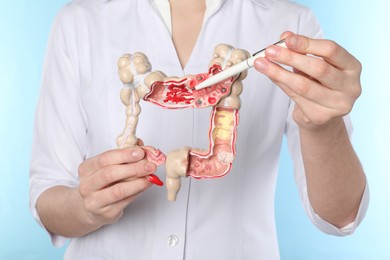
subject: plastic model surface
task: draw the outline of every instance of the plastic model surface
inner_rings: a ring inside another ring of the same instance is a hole
[[[177,194],[180,189],[181,178],[190,176],[196,179],[207,178],[216,178],[224,176],[231,170],[236,151],[235,147],[241,102],[239,97],[243,89],[242,81],[247,75],[246,71],[233,77],[203,89],[196,90],[195,87],[209,77],[221,71],[250,57],[246,50],[236,49],[229,45],[221,44],[215,47],[208,73],[189,75],[179,78],[168,77],[161,71],[152,71],[151,65],[148,59],[143,53],[125,54],[118,60],[119,76],[124,86],[121,91],[120,95],[122,103],[126,106],[126,125],[123,132],[117,139],[117,146],[121,148],[139,145],[136,135],[136,130],[141,110],[140,103],[141,99],[168,109],[200,108],[213,107],[210,118],[209,139],[209,146],[207,150],[189,147],[185,147],[172,151],[166,156],[161,151],[149,146],[141,146],[146,154],[146,159],[158,165],[165,164],[167,195],[168,200],[175,201]],[[163,185],[156,175],[151,175],[147,177],[153,184]]]

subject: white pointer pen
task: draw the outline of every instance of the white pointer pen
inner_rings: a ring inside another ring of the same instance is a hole
[[[202,82],[194,88],[197,90],[199,90],[215,84],[240,73],[243,71],[253,67],[254,62],[257,58],[261,57],[265,57],[265,52],[266,48],[263,49],[253,54],[253,56],[248,59],[237,64],[220,72],[220,73],[214,75]],[[284,39],[272,44],[278,46],[285,47],[286,49],[285,39]]]

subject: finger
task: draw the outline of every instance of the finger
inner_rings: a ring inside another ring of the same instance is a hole
[[[281,88],[295,103],[299,104],[304,112],[310,120],[308,120],[316,123],[314,124],[321,124],[334,117],[340,117],[349,114],[351,110],[356,99],[347,95],[342,92],[338,91],[332,91],[332,95],[318,100],[313,100],[309,99],[302,95],[300,95],[292,90],[291,87],[283,83],[273,80],[273,82]]]
[[[294,34],[288,34],[288,37],[286,39],[286,44],[289,49],[296,52],[304,54],[310,54],[315,55],[321,57],[334,66],[342,70],[355,70],[361,68],[360,62],[352,55],[342,47],[335,42],[330,40],[318,39],[314,39],[300,35]]]
[[[309,78],[313,80],[317,80],[313,78],[301,71],[297,69],[293,68],[293,72],[298,74],[304,77]]]
[[[346,114],[342,114],[341,110],[338,110],[334,108],[328,107],[323,106],[291,91],[289,87],[283,84],[279,83],[275,83],[286,93],[291,97],[295,104],[299,109],[300,113],[298,115],[298,119],[294,110],[294,117],[297,122],[303,122],[309,125],[321,125],[327,122],[333,118],[336,117],[342,116]]]
[[[338,94],[330,89],[322,86],[318,83],[308,78],[296,73],[289,71],[274,63],[270,61],[266,58],[258,58],[254,65],[255,69],[259,71],[267,76],[285,92],[289,97],[295,101],[297,96],[301,96],[314,102],[326,107],[330,108],[336,106],[338,101],[339,101]]]
[[[313,78],[325,86],[340,90],[343,85],[344,73],[330,64],[325,61],[324,59],[316,57],[304,55],[279,46],[271,46],[266,49],[266,57],[276,62],[287,65],[296,69]]]
[[[93,191],[102,189],[112,184],[126,179],[127,180],[148,176],[156,171],[156,165],[150,162],[145,161],[141,161],[141,162],[126,164],[108,166],[100,170],[90,177],[89,185],[88,189]]]
[[[285,39],[290,36],[293,35],[294,35],[294,33],[290,31],[287,31],[283,33],[282,34],[280,37],[280,39]]]
[[[118,202],[108,205],[101,209],[101,214],[108,223],[106,224],[111,224],[116,222],[123,214],[123,210],[133,201],[137,198],[139,194],[136,194],[136,195],[128,197]]]
[[[79,167],[79,176],[89,176],[93,174],[97,171],[105,167],[113,165],[129,163],[136,162],[144,158],[145,154],[141,148],[137,147],[127,147],[129,148],[111,150],[91,158],[82,163]]]
[[[92,194],[86,199],[84,201],[84,205],[86,209],[94,214],[102,216],[106,215],[105,211],[110,205],[114,205],[119,204],[125,200],[127,200],[131,197],[135,196],[145,190],[151,186],[144,178],[140,178],[130,182],[126,182],[128,186],[135,186],[131,188],[124,188],[124,183],[119,184],[115,184],[119,186],[113,188],[113,186],[107,188],[103,190],[97,191]],[[121,192],[123,194],[118,194]],[[130,194],[127,196],[125,195]]]
[[[144,191],[149,188],[152,184],[145,178],[139,178],[132,181],[124,182],[120,182],[112,186],[106,188],[98,192],[99,193],[98,200],[102,208],[112,204],[119,202],[127,198],[138,194]]]

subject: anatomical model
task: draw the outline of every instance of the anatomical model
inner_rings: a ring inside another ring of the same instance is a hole
[[[210,118],[209,141],[209,146],[207,150],[202,150],[197,148],[185,147],[172,151],[166,156],[161,151],[149,146],[141,146],[144,150],[148,161],[161,165],[165,163],[167,195],[168,200],[175,201],[181,182],[181,178],[190,176],[197,179],[204,178],[215,178],[222,177],[230,171],[235,155],[235,145],[237,134],[238,114],[241,104],[239,96],[243,89],[242,80],[246,77],[247,71],[211,86],[200,90],[194,89],[198,84],[213,75],[250,57],[249,53],[245,50],[235,49],[230,45],[220,44],[215,49],[208,73],[190,75],[180,78],[166,76],[162,71],[151,71],[151,65],[147,57],[143,53],[127,54],[123,55],[118,61],[119,75],[124,86],[121,91],[121,101],[126,107],[126,125],[124,131],[117,139],[117,146],[121,148],[140,145],[135,133],[141,111],[140,100],[142,99],[168,109],[213,107]],[[162,185],[161,181],[154,174],[147,177],[153,184]]]

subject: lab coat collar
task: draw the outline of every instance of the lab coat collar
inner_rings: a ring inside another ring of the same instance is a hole
[[[268,9],[269,8],[272,6],[273,0],[251,0],[254,2]],[[216,6],[220,6],[223,2],[228,1],[230,1],[228,0],[206,0],[206,6],[212,5]],[[148,0],[151,2],[155,1],[156,2],[161,2],[159,1],[165,2],[170,0]],[[109,0],[108,0],[106,1],[111,1]],[[233,0],[230,0],[231,1]]]
[[[274,1],[275,0],[251,0],[254,2],[267,9],[269,9],[272,5]]]

